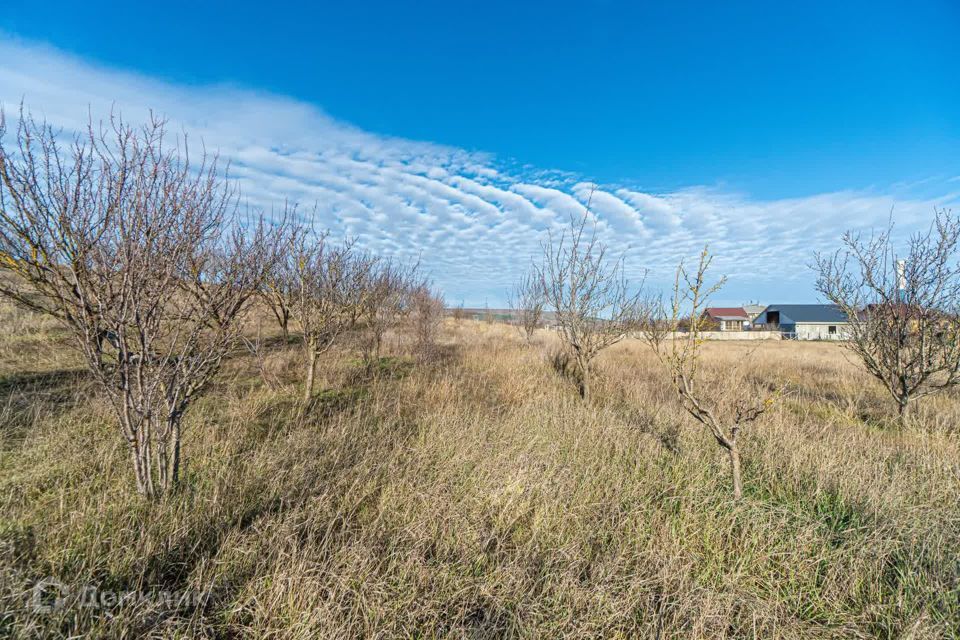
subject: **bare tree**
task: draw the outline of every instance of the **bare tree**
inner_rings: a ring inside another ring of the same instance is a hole
[[[369,367],[380,359],[384,335],[400,323],[410,304],[410,294],[415,285],[419,263],[405,264],[396,260],[382,259],[376,261],[371,270],[369,275],[366,293],[363,297],[361,321],[366,333],[363,352],[366,363]]]
[[[731,468],[734,499],[742,497],[741,463],[739,437],[743,426],[756,421],[771,405],[777,394],[738,375],[735,367],[726,369],[712,379],[703,371],[701,351],[706,320],[703,313],[707,306],[709,297],[724,285],[725,277],[711,285],[706,283],[706,273],[713,258],[704,247],[695,273],[689,273],[682,262],[677,269],[672,297],[668,307],[661,302],[648,305],[649,315],[643,325],[643,335],[662,364],[668,368],[674,388],[685,411],[708,430],[721,448],[727,453]],[[681,323],[689,321],[689,330],[681,333]],[[741,358],[740,367],[750,359]]]
[[[246,301],[257,290],[275,254],[271,236],[261,222],[250,223],[237,217],[236,198],[218,171],[216,159],[203,156],[198,165],[190,163],[185,140],[167,145],[163,121],[153,118],[139,130],[113,118],[107,127],[88,126],[86,134],[67,139],[21,110],[13,147],[5,145],[6,121],[0,112],[0,265],[13,276],[0,280],[0,294],[27,308],[56,316],[70,329],[89,368],[113,408],[132,459],[138,492],[153,498],[172,490],[180,476],[182,419],[186,411],[211,380],[237,339]]]
[[[275,317],[280,328],[284,344],[289,343],[290,335],[289,328],[293,313],[292,305],[297,293],[295,289],[298,249],[302,248],[305,237],[309,232],[309,227],[296,222],[296,206],[285,204],[282,218],[289,223],[283,226],[278,242],[280,253],[278,259],[268,273],[260,290],[260,296]]]
[[[545,298],[540,279],[535,271],[526,273],[514,286],[508,297],[508,303],[514,315],[514,322],[521,334],[529,344],[536,330],[541,324],[545,302]]]
[[[896,404],[900,422],[904,422],[910,401],[957,385],[960,380],[960,219],[946,211],[937,211],[930,228],[909,238],[902,254],[897,254],[892,237],[893,221],[884,230],[866,237],[849,231],[843,237],[844,248],[830,255],[816,255],[817,289],[847,315],[844,345],[861,359],[866,369],[884,385]]]
[[[453,308],[452,313],[453,318],[456,322],[458,326],[462,323],[466,316],[462,300],[457,306]]]
[[[641,311],[641,292],[639,288],[632,293],[624,273],[623,258],[610,259],[607,248],[598,238],[595,224],[590,224],[589,204],[581,217],[571,217],[570,226],[558,237],[551,233],[543,245],[543,261],[536,268],[536,276],[546,304],[553,310],[560,338],[571,355],[579,393],[584,400],[589,399],[591,365],[595,357],[604,349],[620,341],[635,327]]]
[[[423,358],[427,359],[431,358],[436,354],[437,340],[444,316],[445,305],[441,294],[433,290],[428,282],[424,282],[413,289],[410,294],[409,311],[409,318],[416,348]]]
[[[368,280],[374,261],[368,254],[356,250],[352,240],[338,246],[330,241],[328,232],[317,233],[309,232],[296,235],[295,241],[290,247],[291,267],[284,276],[291,280],[281,286],[292,293],[289,306],[302,334],[305,359],[304,404],[308,404],[313,395],[318,358],[333,346],[339,337],[356,326],[364,306],[364,297],[369,294]]]

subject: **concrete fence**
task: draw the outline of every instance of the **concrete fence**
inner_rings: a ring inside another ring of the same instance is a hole
[[[702,340],[724,340],[728,341],[745,340],[755,341],[756,340],[781,340],[785,337],[778,331],[709,331],[700,333]],[[670,334],[667,338],[686,338],[690,334],[682,332]]]

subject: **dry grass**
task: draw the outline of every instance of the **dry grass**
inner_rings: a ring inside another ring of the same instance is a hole
[[[260,383],[251,359],[238,356],[187,419],[187,465],[183,490],[162,503],[148,504],[136,495],[127,459],[109,415],[54,327],[7,311],[0,336],[0,598],[0,636],[379,637],[658,637],[662,638],[953,637],[960,635],[960,404],[956,396],[929,399],[903,433],[892,428],[880,390],[832,344],[765,343],[753,354],[756,376],[786,384],[788,396],[744,437],[744,501],[730,502],[726,462],[707,434],[683,417],[651,355],[640,344],[621,344],[600,358],[594,405],[586,407],[548,365],[544,346],[525,349],[516,333],[499,326],[467,322],[447,328],[443,358],[420,364],[394,342],[392,354],[372,377],[347,352],[328,359],[318,377],[321,398],[306,418],[296,415],[298,352],[278,349],[266,363],[282,385],[275,391]],[[195,590],[212,594],[197,606],[171,607],[150,600],[103,609],[69,605],[49,613],[30,608],[30,585],[45,576],[106,591]],[[718,342],[707,349],[710,367],[717,372],[744,356],[747,346]]]

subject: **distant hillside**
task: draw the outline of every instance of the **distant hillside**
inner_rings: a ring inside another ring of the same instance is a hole
[[[482,320],[488,320],[502,322],[510,322],[518,318],[518,311],[513,309],[505,308],[483,308],[451,307],[445,310],[448,317],[455,317],[459,312],[463,318],[481,321]],[[542,317],[542,324],[551,324],[555,316],[553,312],[544,311]]]

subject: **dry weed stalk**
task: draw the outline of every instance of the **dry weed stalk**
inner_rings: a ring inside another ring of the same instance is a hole
[[[276,391],[280,389],[282,385],[276,375],[269,371],[267,358],[270,351],[270,347],[263,337],[262,326],[262,322],[258,320],[255,334],[252,338],[244,335],[240,337],[247,350],[254,359],[260,376],[269,389]]]

